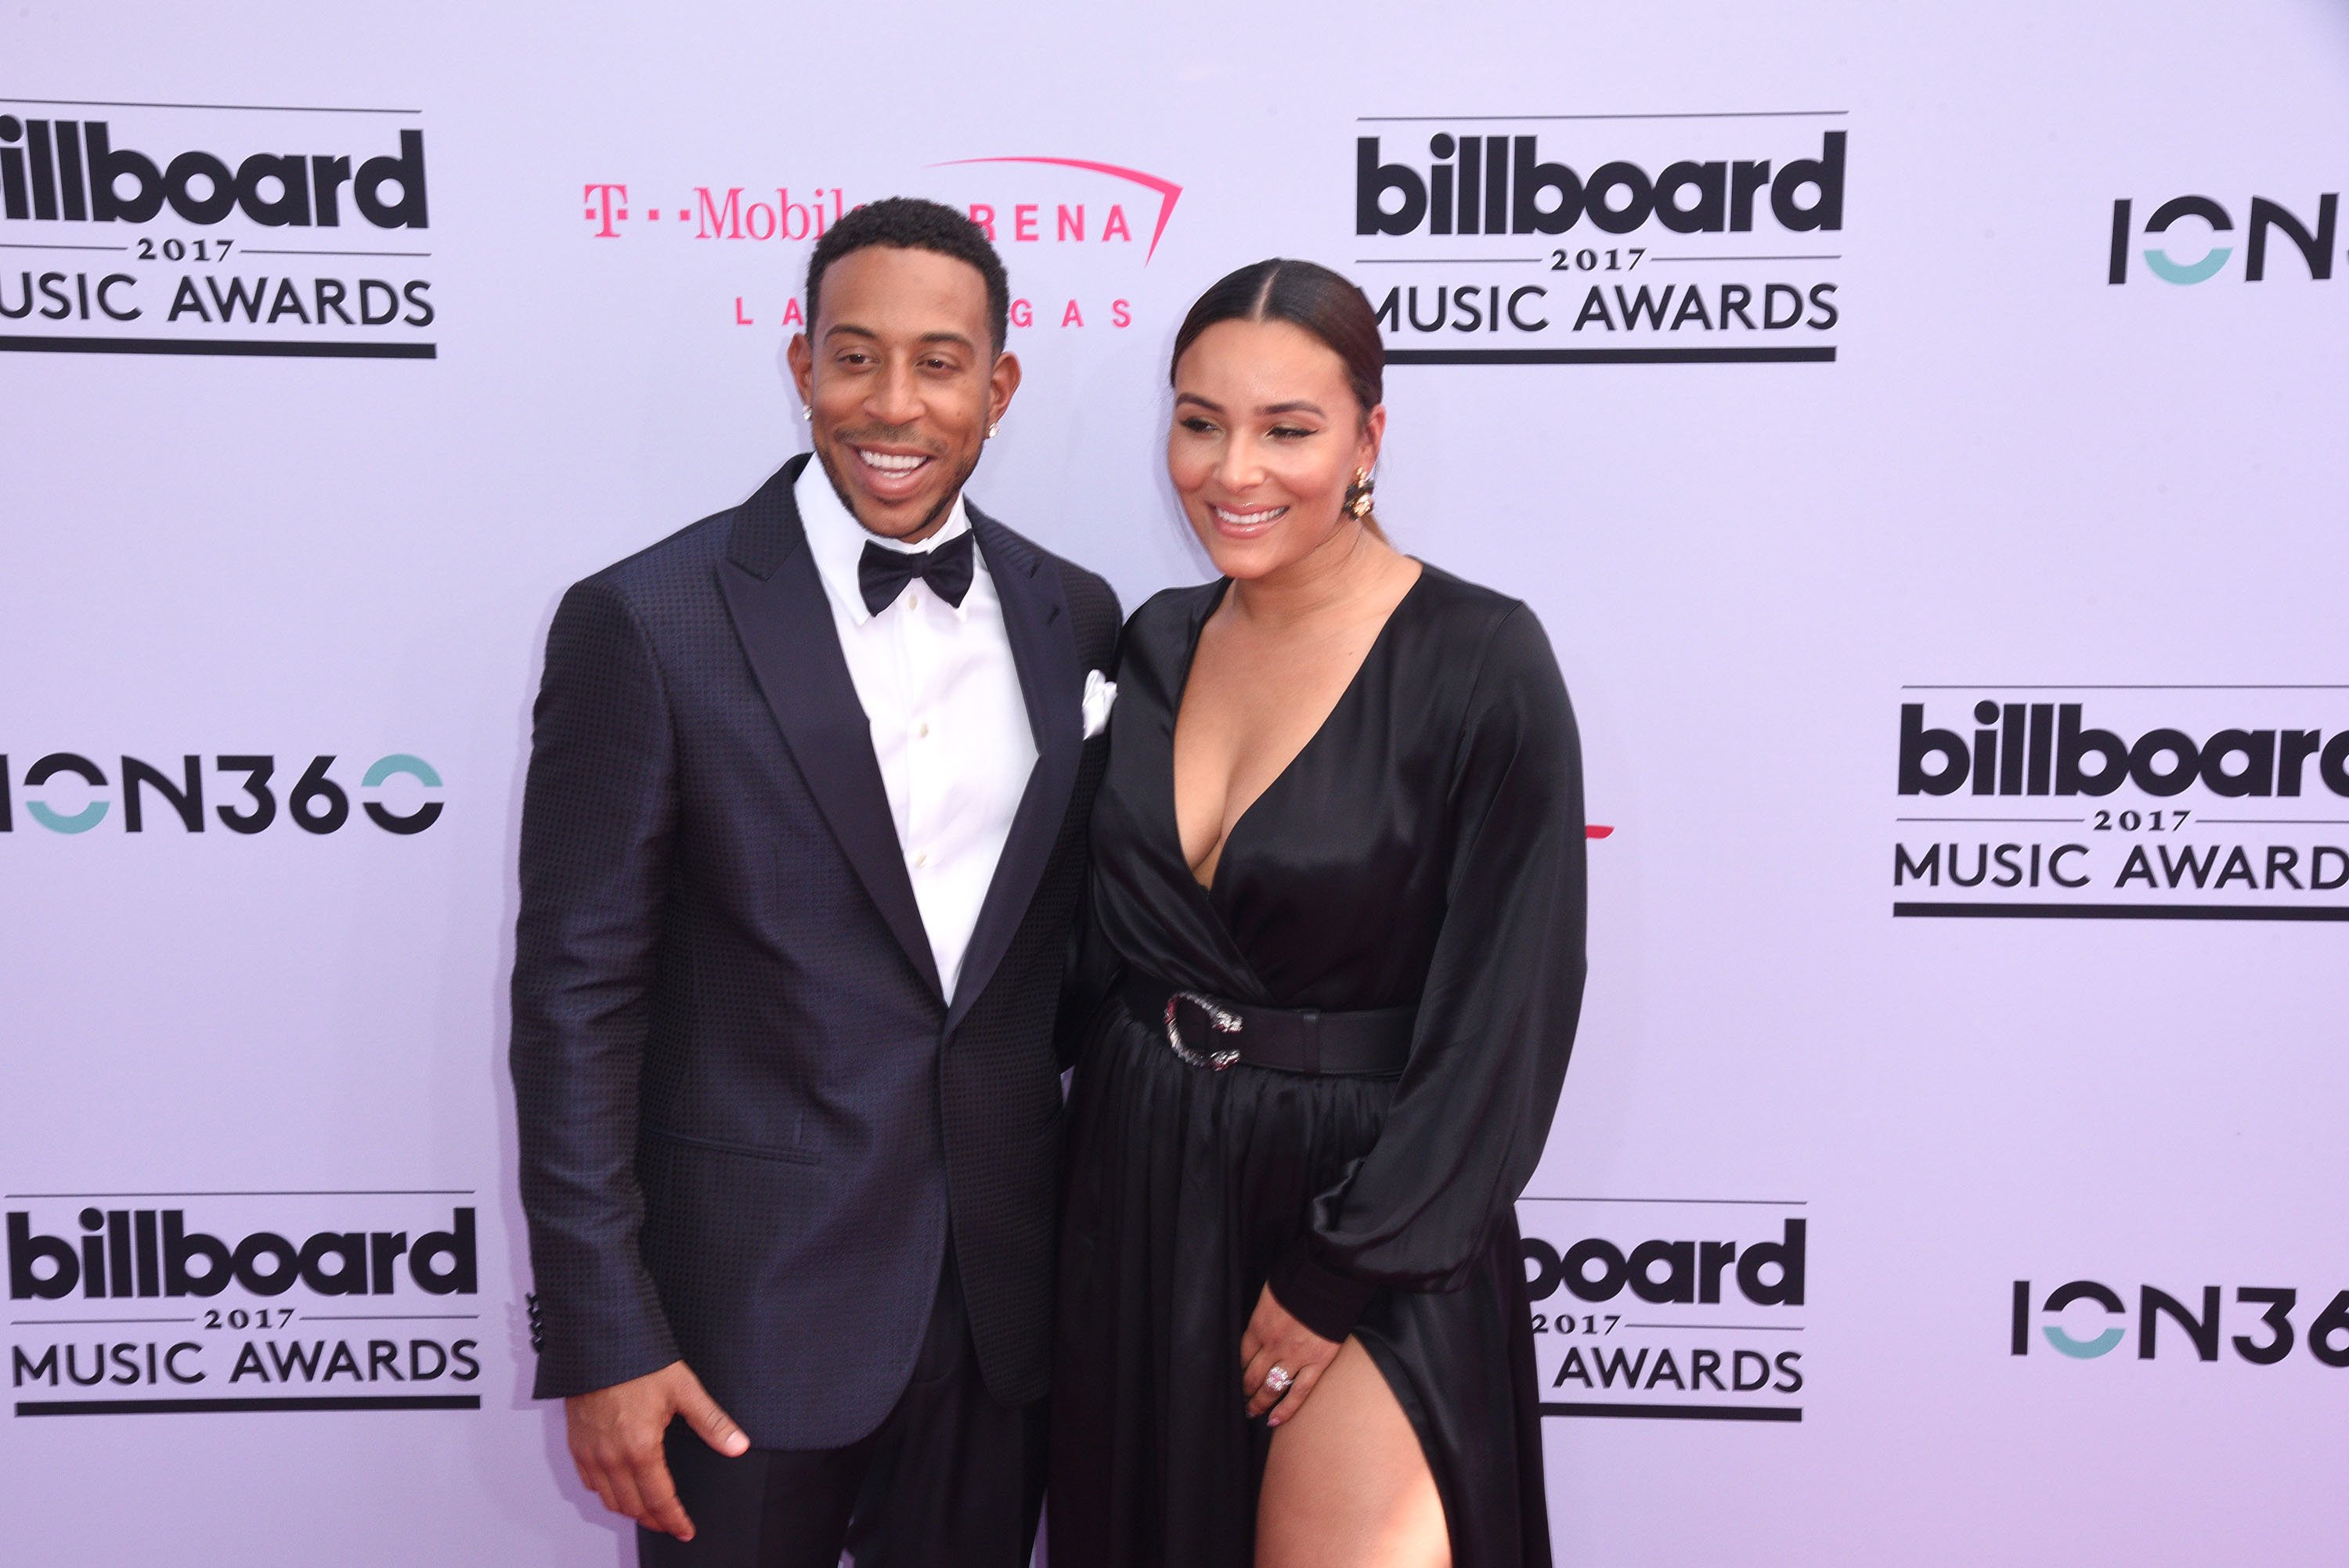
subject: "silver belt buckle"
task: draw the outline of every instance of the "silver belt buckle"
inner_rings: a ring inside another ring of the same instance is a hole
[[[1169,997],[1165,1009],[1165,1026],[1169,1045],[1178,1058],[1192,1067],[1221,1071],[1239,1061],[1241,1052],[1234,1048],[1202,1054],[1188,1047],[1181,1038],[1177,1019],[1179,1004],[1188,1000],[1205,1014],[1211,1027],[1219,1033],[1233,1034],[1242,1030],[1242,1018],[1216,1006],[1211,999],[1195,993],[1177,991]]]

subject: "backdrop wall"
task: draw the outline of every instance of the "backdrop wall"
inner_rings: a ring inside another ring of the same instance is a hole
[[[520,782],[543,628],[567,583],[748,493],[801,438],[782,360],[809,239],[848,204],[916,191],[988,213],[1012,273],[1026,384],[972,487],[989,509],[1142,597],[1206,573],[1163,479],[1164,355],[1188,299],[1232,265],[1281,253],[1347,269],[1385,312],[1393,357],[1380,511],[1406,550],[1526,597],[1551,633],[1580,715],[1595,822],[1590,1000],[1552,1146],[1522,1210],[1540,1326],[1551,1511],[1566,1563],[2328,1563],[2349,1522],[2334,1464],[2349,1348],[2341,993],[2349,883],[2349,717],[2340,430],[2349,14],[2320,2],[1899,7],[1808,5],[779,8],[15,6],[1,23],[0,235],[0,939],[9,1271],[8,1556],[26,1563],[521,1563],[628,1561],[626,1539],[570,1478],[558,1411],[533,1404],[503,1043]]]

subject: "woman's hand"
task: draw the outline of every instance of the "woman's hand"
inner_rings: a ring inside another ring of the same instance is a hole
[[[1247,1415],[1252,1418],[1270,1410],[1268,1426],[1277,1427],[1295,1416],[1340,1348],[1339,1343],[1319,1336],[1288,1312],[1267,1286],[1263,1289],[1241,1343],[1243,1391],[1248,1396]],[[1292,1379],[1284,1390],[1268,1380],[1276,1366]]]

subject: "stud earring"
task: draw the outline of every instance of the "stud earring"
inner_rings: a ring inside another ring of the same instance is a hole
[[[990,420],[986,428],[985,434],[988,438],[994,438],[999,433],[999,422]]]
[[[1368,470],[1358,469],[1349,488],[1342,510],[1359,521],[1367,518],[1372,510],[1374,483]]]
[[[812,422],[812,411],[811,407],[803,407],[802,412],[802,417],[804,421]]]

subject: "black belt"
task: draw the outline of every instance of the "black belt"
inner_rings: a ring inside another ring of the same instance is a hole
[[[1123,995],[1138,1019],[1152,1027],[1164,1026],[1169,1046],[1188,1064],[1219,1070],[1239,1062],[1302,1075],[1398,1076],[1407,1065],[1416,1013],[1413,1006],[1337,1012],[1251,1006],[1179,989],[1154,976],[1129,969],[1122,985]]]

